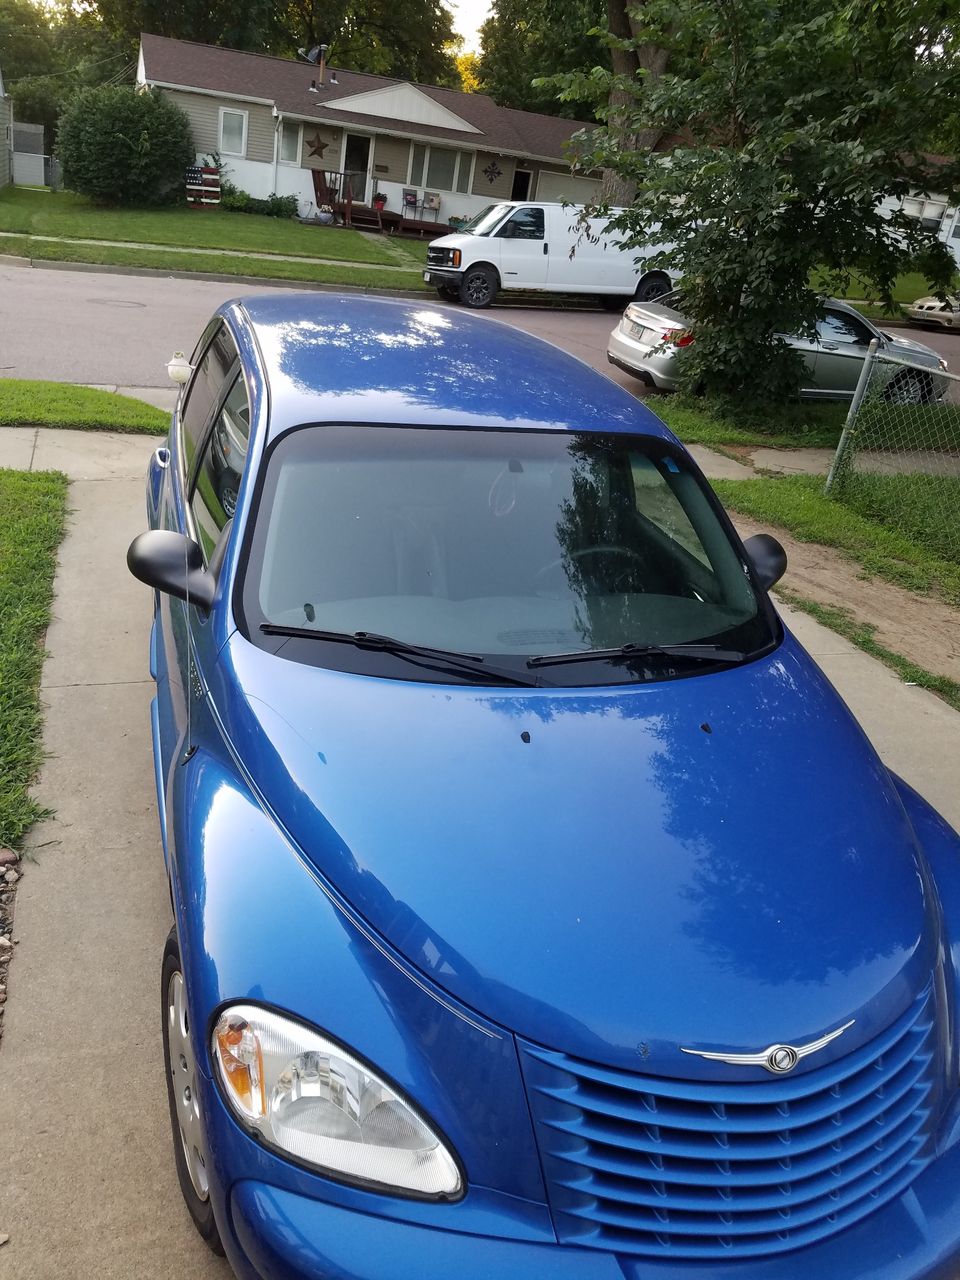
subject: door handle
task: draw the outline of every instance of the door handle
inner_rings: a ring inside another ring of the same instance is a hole
[[[157,466],[164,469],[168,466],[170,458],[170,452],[168,448],[162,446],[156,450],[154,456]]]
[[[833,351],[838,349],[839,345],[837,342],[821,342],[821,346],[824,350],[828,350]]]
[[[548,249],[549,247],[547,242],[544,242],[543,247],[543,251],[544,255],[548,255]]]

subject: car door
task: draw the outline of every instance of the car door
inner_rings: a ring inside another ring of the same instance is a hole
[[[852,398],[870,342],[876,335],[868,325],[847,311],[828,307],[816,326],[818,348],[815,359],[814,376],[814,388],[819,395]]]
[[[543,286],[547,280],[549,247],[545,234],[544,208],[535,206],[524,206],[517,209],[498,230],[496,234],[500,250],[500,268],[503,288]]]
[[[188,502],[212,422],[236,376],[238,353],[229,329],[218,319],[206,330],[192,361],[195,370],[185,389],[173,421],[164,482],[156,520],[157,527],[196,537],[195,525]],[[158,593],[154,645],[157,684],[157,722],[164,793],[171,768],[185,750],[188,716],[188,677],[193,659],[189,637],[189,619],[195,610],[167,593]]]

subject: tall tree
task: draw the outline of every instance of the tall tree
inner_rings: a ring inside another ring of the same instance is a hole
[[[936,235],[895,206],[913,190],[960,195],[960,163],[936,164],[920,150],[933,121],[947,116],[959,99],[960,69],[947,52],[942,0],[706,0],[650,0],[634,11],[628,48],[661,47],[671,59],[666,76],[607,77],[607,85],[631,90],[627,100],[610,105],[606,127],[582,139],[581,164],[612,169],[637,191],[634,202],[611,223],[633,248],[667,245],[659,261],[682,273],[681,306],[694,323],[695,339],[683,358],[688,382],[731,396],[781,398],[797,389],[800,361],[777,334],[811,330],[823,297],[810,284],[817,272],[824,293],[845,291],[854,271],[888,301],[896,275],[916,263],[937,290],[948,289],[955,265]],[[624,144],[624,137],[643,138],[647,130],[681,138],[670,154]]]
[[[440,0],[282,0],[274,12],[271,48],[277,53],[292,54],[299,48],[325,43],[330,47],[328,56],[331,64],[344,69],[389,75],[415,81],[459,87],[460,81],[455,62],[456,41],[452,14]]]
[[[606,24],[606,0],[493,0],[490,16],[481,28],[481,51],[478,69],[481,89],[503,106],[576,118],[584,115],[580,102],[573,99],[562,100],[550,77],[573,72],[588,78],[594,67],[609,70],[611,63],[609,47],[597,29]]]

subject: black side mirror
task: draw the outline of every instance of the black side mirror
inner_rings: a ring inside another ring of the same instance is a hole
[[[204,568],[201,550],[197,543],[176,531],[154,530],[139,535],[130,545],[127,555],[127,564],[130,571],[137,579],[158,590],[184,600],[188,600],[204,612],[209,612],[213,602],[216,585],[215,577]]]
[[[787,568],[787,557],[784,548],[772,535],[761,533],[748,538],[743,545],[761,585],[768,590],[782,578]]]

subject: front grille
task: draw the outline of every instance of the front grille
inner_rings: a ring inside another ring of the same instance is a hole
[[[933,1121],[939,1095],[935,1000],[929,987],[893,1026],[866,1045],[829,1065],[788,1077],[772,1077],[752,1083],[719,1083],[647,1077],[589,1063],[527,1043],[521,1044],[524,1075],[533,1112],[555,1226],[560,1242],[660,1258],[717,1259],[775,1254],[827,1237],[863,1218],[902,1192],[931,1157]]]
[[[448,250],[442,247],[436,247],[430,246],[427,251],[427,265],[442,266],[448,265],[447,258]]]

